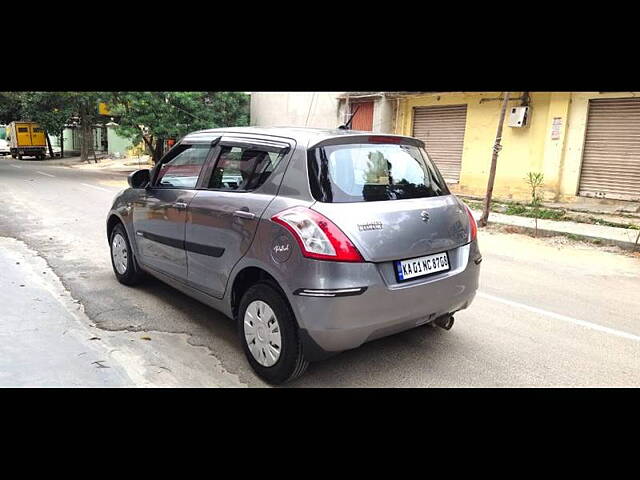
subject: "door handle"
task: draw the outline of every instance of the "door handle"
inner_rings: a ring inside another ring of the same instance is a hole
[[[256,218],[256,215],[250,212],[243,210],[238,210],[233,212],[233,216],[241,218],[248,219],[252,220]]]
[[[172,205],[177,209],[186,209],[188,205],[187,203],[183,202],[176,202]]]

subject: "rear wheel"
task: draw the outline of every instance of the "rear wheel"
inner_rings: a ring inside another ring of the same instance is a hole
[[[304,357],[295,318],[286,300],[280,292],[270,284],[264,283],[258,283],[248,289],[241,299],[238,316],[238,330],[245,354],[250,364],[259,377],[271,384],[281,384],[295,379],[302,375],[308,366],[308,362]]]
[[[144,276],[135,263],[135,259],[125,230],[122,224],[118,223],[113,229],[111,233],[110,242],[111,257],[114,273],[118,281],[123,284],[131,286],[138,284],[142,280]]]
[[[20,160],[24,159],[23,158],[22,154],[18,153],[17,155],[17,159]]]

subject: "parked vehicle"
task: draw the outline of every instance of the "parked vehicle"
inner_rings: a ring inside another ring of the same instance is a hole
[[[47,145],[45,133],[43,129],[36,123],[32,122],[11,122],[7,128],[7,140],[10,144],[10,153],[13,158],[17,158],[21,160],[25,156],[35,157],[40,160],[45,159]]]
[[[9,145],[7,141],[3,139],[0,139],[0,154],[1,156],[5,156],[10,154],[10,150]]]
[[[151,170],[138,170],[129,176],[130,188],[117,195],[107,218],[107,232],[115,276],[123,285],[136,285],[146,272],[235,319],[245,354],[254,371],[266,381],[277,384],[293,379],[304,373],[308,363],[359,346],[368,341],[425,324],[451,329],[454,313],[468,307],[476,294],[481,258],[477,238],[477,226],[469,209],[450,191],[419,140],[409,137],[342,130],[249,127],[200,131],[187,135]]]

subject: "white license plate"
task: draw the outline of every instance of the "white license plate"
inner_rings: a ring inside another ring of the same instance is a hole
[[[405,260],[395,261],[396,273],[399,281],[403,281],[427,275],[438,272],[446,271],[450,269],[447,252]]]

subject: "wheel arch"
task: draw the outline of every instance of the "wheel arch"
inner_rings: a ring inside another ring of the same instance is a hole
[[[228,293],[229,297],[229,302],[232,318],[237,318],[240,301],[245,292],[253,285],[257,283],[265,283],[269,284],[282,294],[293,314],[294,312],[289,299],[278,278],[262,266],[254,264],[249,264],[241,267],[235,275]],[[293,317],[296,318],[296,323],[298,323],[297,317],[294,313]]]
[[[111,212],[108,217],[107,224],[107,241],[110,241],[111,233],[115,227],[118,223],[122,224],[126,231],[126,226],[124,221],[123,220],[117,213],[113,212]]]

